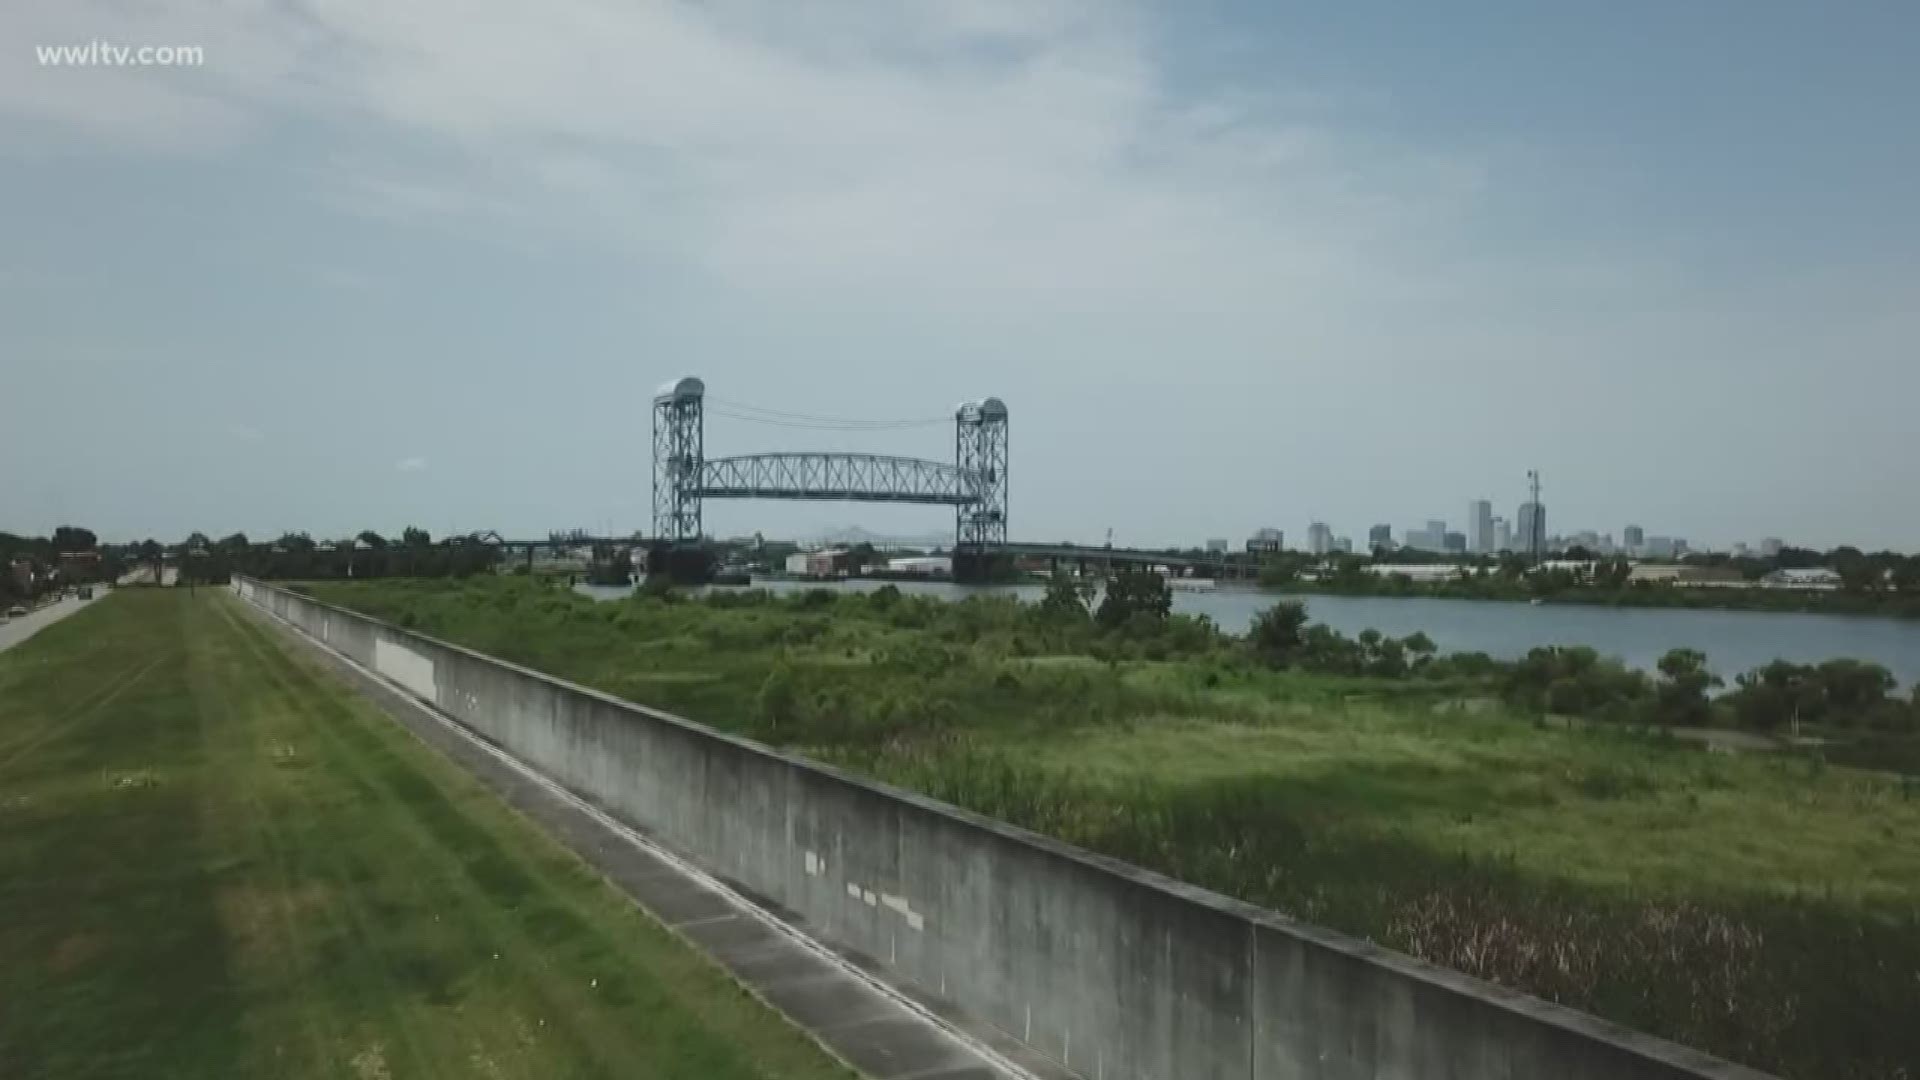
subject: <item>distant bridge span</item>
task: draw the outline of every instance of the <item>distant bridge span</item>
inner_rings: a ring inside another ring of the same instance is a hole
[[[760,498],[828,501],[898,502],[967,506],[979,502],[980,478],[954,465],[905,457],[852,453],[769,453],[703,460],[691,490],[699,498]]]
[[[859,453],[786,452],[707,458],[704,443],[705,385],[691,376],[664,385],[653,400],[653,531],[658,540],[671,547],[690,548],[702,540],[702,502],[709,498],[751,498],[909,503],[952,506],[955,511],[955,564],[977,562],[1005,547],[1007,536],[1008,413],[1004,402],[992,397],[960,405],[954,412],[954,459],[951,464],[915,458]]]

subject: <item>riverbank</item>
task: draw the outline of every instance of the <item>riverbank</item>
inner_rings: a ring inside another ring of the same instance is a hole
[[[1616,587],[1588,584],[1536,586],[1525,580],[1487,579],[1477,578],[1446,582],[1416,582],[1388,574],[1378,578],[1315,581],[1302,579],[1263,582],[1260,587],[1265,591],[1350,597],[1421,598],[1643,608],[1819,614],[1879,617],[1920,620],[1920,594],[1894,593],[1862,594],[1838,590],[1817,590],[1734,584],[1710,585],[1679,585],[1667,583],[1641,583]]]
[[[490,578],[465,582],[317,583],[314,594],[504,658],[818,757],[1427,959],[1790,1076],[1889,1078],[1920,1055],[1912,973],[1920,967],[1920,799],[1893,781],[1791,754],[1721,755],[1622,725],[1546,726],[1465,671],[1397,678],[1270,670],[1239,643],[1191,617],[1108,632],[1002,596],[947,603],[900,594],[809,591],[782,598],[717,590],[709,600],[649,596],[605,603],[530,581]]]
[[[1312,619],[1352,637],[1371,627],[1396,637],[1421,632],[1431,637],[1441,652],[1483,652],[1496,659],[1518,660],[1535,647],[1585,645],[1636,670],[1654,672],[1660,658],[1673,648],[1693,648],[1707,655],[1711,669],[1726,680],[1778,658],[1809,664],[1840,655],[1880,663],[1907,686],[1920,681],[1920,622],[1872,617],[1561,605],[1263,592],[1255,587],[1224,586],[1207,592],[1173,591],[1172,613],[1205,617],[1225,631],[1242,634],[1262,611],[1283,600],[1305,602]],[[979,586],[927,581],[888,583],[857,579],[826,583],[808,583],[756,578],[751,586],[784,594],[823,588],[849,593],[870,593],[890,585],[904,595],[956,600],[979,596],[1009,596],[1036,603],[1046,592],[1043,585]],[[626,599],[635,589],[579,586],[581,592],[603,600]],[[737,592],[732,587],[690,592]]]

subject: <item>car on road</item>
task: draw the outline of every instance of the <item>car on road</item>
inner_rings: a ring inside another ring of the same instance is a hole
[[[8,618],[18,618],[26,616],[28,612],[24,606],[16,605],[7,610],[6,614]]]

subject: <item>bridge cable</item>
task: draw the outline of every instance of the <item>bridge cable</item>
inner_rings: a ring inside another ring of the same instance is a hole
[[[811,428],[831,430],[890,430],[947,424],[952,418],[944,417],[908,419],[862,419],[835,417],[762,408],[710,397],[709,413],[733,419],[779,426]]]

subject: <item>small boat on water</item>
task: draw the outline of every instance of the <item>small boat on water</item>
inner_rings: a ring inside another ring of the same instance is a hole
[[[1202,592],[1216,591],[1218,584],[1214,579],[1200,578],[1170,578],[1169,583],[1170,589],[1177,591]]]

